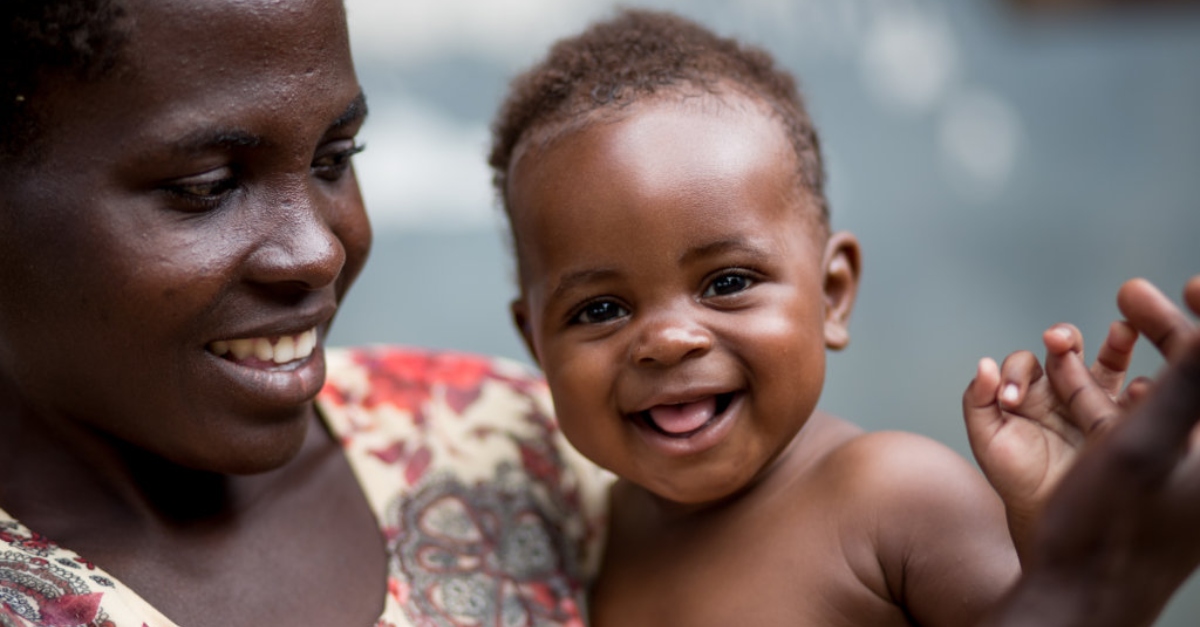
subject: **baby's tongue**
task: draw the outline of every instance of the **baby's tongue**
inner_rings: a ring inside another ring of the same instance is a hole
[[[713,417],[716,407],[716,398],[711,396],[699,401],[675,405],[659,405],[649,409],[649,416],[658,428],[669,434],[684,434],[698,429]]]

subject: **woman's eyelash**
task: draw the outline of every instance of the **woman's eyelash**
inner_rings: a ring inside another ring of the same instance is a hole
[[[210,175],[202,175],[191,180],[185,180],[165,185],[163,190],[182,203],[186,211],[206,211],[217,207],[233,191],[238,187],[238,179],[232,172],[218,177]]]
[[[341,176],[349,166],[353,156],[362,152],[366,148],[365,144],[352,144],[350,147],[321,156],[314,160],[313,168],[321,177],[331,180],[335,180]]]

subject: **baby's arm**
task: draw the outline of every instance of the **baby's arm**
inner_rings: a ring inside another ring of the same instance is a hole
[[[859,479],[853,489],[857,501],[868,505],[853,520],[866,522],[872,531],[868,546],[873,548],[872,560],[882,568],[887,597],[904,611],[911,623],[933,627],[959,627],[977,624],[1009,590],[1021,570],[1004,521],[1004,506],[984,478],[967,461],[944,445],[914,434],[879,432],[860,437],[849,450],[855,452],[852,464]]]
[[[1047,351],[1045,371],[1030,351],[1013,352],[1000,366],[990,359],[980,360],[977,375],[963,395],[963,411],[972,450],[983,471],[1005,503],[1010,532],[1020,555],[1025,556],[1029,531],[1058,482],[1073,463],[1085,440],[1103,430],[1111,414],[1095,413],[1067,388],[1078,387],[1081,381],[1064,379],[1064,373],[1081,374],[1113,400],[1119,395],[1138,332],[1127,322],[1114,322],[1091,370],[1082,366],[1083,342],[1079,329],[1065,323],[1053,326],[1042,335]],[[1063,366],[1078,364],[1078,368],[1065,370]]]
[[[994,627],[1122,627],[1151,624],[1173,593],[1200,561],[1200,465],[1200,452],[1196,448],[1196,426],[1200,419],[1200,329],[1150,284],[1136,279],[1122,287],[1117,303],[1130,322],[1162,351],[1171,365],[1135,410],[1123,413],[1089,376],[1080,362],[1065,362],[1062,379],[1074,386],[1071,390],[1082,410],[1095,415],[1128,414],[1081,453],[1078,463],[1064,478],[1037,526],[1025,575],[988,625]],[[1200,315],[1200,279],[1197,275],[1186,286],[1185,299],[1192,311]]]

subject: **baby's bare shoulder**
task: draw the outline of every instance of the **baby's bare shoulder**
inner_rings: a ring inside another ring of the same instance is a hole
[[[931,497],[944,498],[958,496],[961,489],[969,492],[982,491],[988,494],[992,492],[978,471],[961,456],[942,443],[921,435],[897,431],[864,432],[846,440],[829,453],[824,461],[822,471],[834,475],[838,481],[847,481],[874,498],[887,495],[917,497],[932,490]],[[944,491],[952,488],[952,492],[947,495]]]
[[[969,462],[950,448],[925,436],[902,432],[877,432],[858,435],[830,453],[822,466],[830,488],[837,491],[844,523],[861,530],[860,540],[868,544],[884,576],[889,596],[922,624],[965,624],[975,619],[1000,596],[1017,574],[1017,559],[1007,532],[1002,503],[983,477]],[[959,601],[945,604],[951,598]]]

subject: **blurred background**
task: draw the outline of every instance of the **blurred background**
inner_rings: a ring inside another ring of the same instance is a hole
[[[1200,12],[1195,2],[1104,2],[1097,0],[654,0],[631,4],[679,11],[719,31],[765,47],[798,76],[824,145],[834,226],[858,234],[864,249],[864,274],[849,349],[832,357],[822,407],[871,429],[902,429],[930,435],[970,458],[958,403],[979,358],[1027,348],[1041,353],[1040,333],[1055,321],[1075,321],[1095,348],[1118,313],[1113,298],[1122,280],[1146,276],[1177,298],[1184,279],[1200,271]],[[614,4],[605,0],[347,0],[354,51],[371,109],[356,167],[377,232],[372,260],[339,315],[334,344],[396,343],[484,352],[530,361],[509,323],[507,304],[515,293],[510,260],[485,161],[488,126],[510,78],[539,58],[551,42],[611,13]],[[1200,625],[1200,578],[1193,579],[1157,625],[1179,627]],[[1150,344],[1140,344],[1136,372],[1150,375],[1162,363]]]

